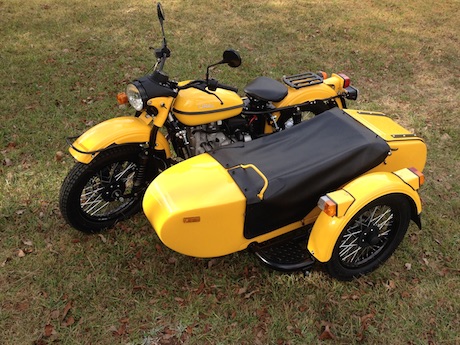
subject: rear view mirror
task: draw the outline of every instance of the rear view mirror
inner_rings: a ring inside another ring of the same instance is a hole
[[[229,49],[224,51],[223,56],[221,63],[225,63],[229,66],[233,68],[238,67],[240,66],[242,61],[240,55],[237,51],[232,49]]]
[[[160,21],[161,22],[163,22],[165,19],[165,17],[163,9],[160,2],[158,2],[157,5],[157,14]]]

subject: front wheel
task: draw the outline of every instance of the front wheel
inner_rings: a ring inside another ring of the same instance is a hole
[[[407,230],[410,220],[410,205],[406,197],[398,194],[391,194],[379,198],[371,202],[358,212],[349,222],[339,236],[333,251],[332,257],[326,265],[329,272],[332,276],[341,280],[350,280],[370,272],[376,269],[381,264],[391,256],[402,240]]]
[[[134,187],[134,182],[141,164],[141,148],[135,144],[125,146],[118,146],[97,155],[89,164],[77,163],[70,171],[64,181],[60,193],[60,210],[65,220],[72,226],[78,230],[88,233],[98,232],[112,226],[118,221],[129,218],[140,210],[142,197],[146,186]],[[146,182],[150,182],[161,170],[166,168],[166,163],[159,158],[156,167],[148,166]]]

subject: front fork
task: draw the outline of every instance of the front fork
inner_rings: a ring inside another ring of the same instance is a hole
[[[159,170],[159,167],[155,165],[154,158],[155,160],[155,148],[158,131],[160,128],[154,125],[153,126],[150,133],[149,142],[146,146],[139,154],[139,167],[134,180],[133,185],[135,192],[142,190],[147,182],[147,173],[149,167],[155,169],[155,171]]]

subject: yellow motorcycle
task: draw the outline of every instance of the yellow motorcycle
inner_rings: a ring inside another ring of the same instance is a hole
[[[372,271],[389,258],[402,240],[412,219],[420,228],[422,206],[418,191],[424,180],[423,172],[427,153],[424,141],[381,113],[334,108],[289,129],[249,142],[238,142],[185,160],[163,172],[150,183],[143,200],[143,210],[162,242],[174,251],[194,257],[214,257],[221,256],[250,248],[265,264],[275,269],[285,271],[310,270],[316,261],[324,263],[332,276],[342,280],[348,280]]]
[[[165,17],[162,7],[158,2],[157,11],[163,38],[161,48],[155,49],[156,63],[153,73],[142,77],[129,84],[125,92],[118,95],[119,104],[128,103],[136,110],[135,116],[126,116],[110,119],[91,128],[80,136],[72,138],[69,151],[77,162],[64,180],[60,193],[60,209],[65,220],[76,229],[86,232],[96,232],[107,228],[139,211],[142,198],[149,183],[161,172],[178,162],[232,143],[244,144],[272,133],[281,132],[301,123],[307,115],[316,115],[334,107],[346,108],[346,99],[356,100],[358,93],[357,89],[350,85],[350,80],[345,74],[333,74],[329,77],[324,73],[302,73],[283,77],[283,82],[261,76],[249,83],[244,89],[245,97],[239,97],[236,89],[209,77],[210,69],[215,66],[225,64],[231,67],[239,67],[242,59],[237,51],[229,49],[224,52],[222,60],[207,67],[205,79],[177,82],[170,79],[163,69],[166,61],[171,53],[166,40],[163,22]]]

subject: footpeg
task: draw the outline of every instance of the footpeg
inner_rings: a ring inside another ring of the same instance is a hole
[[[281,271],[300,271],[305,272],[310,270],[316,261],[311,255],[307,249],[307,244],[308,232],[304,229],[300,232],[290,233],[262,243],[252,243],[249,248],[263,263],[273,269]]]

